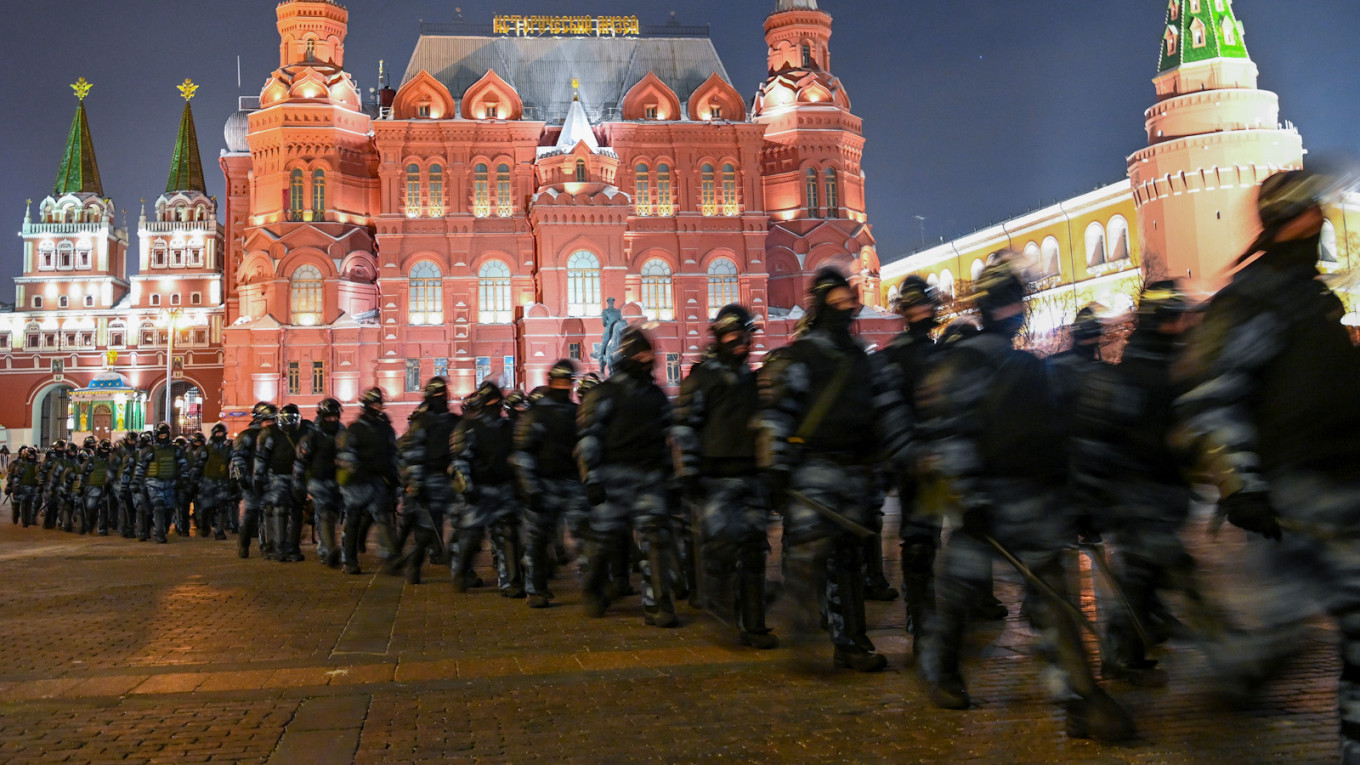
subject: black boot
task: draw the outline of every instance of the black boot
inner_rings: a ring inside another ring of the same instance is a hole
[[[414,530],[415,542],[415,548],[405,558],[405,578],[407,583],[411,585],[418,585],[421,581],[421,568],[424,564],[427,546],[432,543],[433,532],[417,526]]]
[[[617,558],[626,558],[625,550],[611,543],[615,540],[595,540],[590,545],[590,552],[582,592],[583,604],[586,615],[595,618],[603,617],[612,599],[607,591],[611,570],[618,566]]]
[[[677,626],[679,621],[675,614],[670,585],[670,570],[666,563],[671,554],[669,534],[664,531],[648,531],[647,548],[649,580],[655,605],[652,609],[645,612],[645,622],[650,625],[667,628]]]
[[[1136,726],[1128,712],[1103,690],[1097,689],[1091,693],[1064,704],[1067,713],[1066,732],[1069,737],[1084,739],[1088,738],[1107,743],[1116,743],[1130,740],[1136,736]]]
[[[739,592],[738,596],[740,625],[739,639],[742,645],[764,650],[772,649],[778,646],[778,638],[766,627],[764,598],[765,582],[763,568],[752,568],[744,565],[738,575],[739,583]]]
[[[457,533],[456,551],[451,564],[451,573],[454,592],[464,592],[471,587],[479,585],[473,571],[474,560],[481,548],[483,533],[481,529],[460,529]],[[474,585],[475,580],[478,584]]]

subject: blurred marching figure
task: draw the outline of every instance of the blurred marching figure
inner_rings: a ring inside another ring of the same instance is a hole
[[[361,409],[359,416],[337,435],[337,479],[345,507],[345,522],[341,544],[344,573],[356,575],[361,573],[358,552],[369,520],[377,529],[380,542],[391,557],[399,553],[393,548],[391,532],[394,490],[400,483],[395,432],[385,411],[385,397],[381,388],[373,387],[364,392],[360,399]]]
[[[505,415],[500,387],[488,380],[480,385],[453,431],[451,450],[454,488],[467,501],[457,525],[457,547],[450,567],[455,591],[465,590],[472,582],[474,559],[489,530],[498,588],[504,597],[524,598],[523,550],[518,530],[522,519],[521,503],[515,489],[510,461],[513,450],[513,423]]]

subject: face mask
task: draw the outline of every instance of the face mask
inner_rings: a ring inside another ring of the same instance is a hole
[[[729,342],[717,344],[717,352],[721,357],[742,361],[749,357],[750,349],[750,338],[740,337]],[[736,350],[740,348],[740,353]]]
[[[1025,323],[1025,315],[1021,313],[1013,316],[988,322],[988,329],[1012,338],[1019,334],[1024,327]]]
[[[448,401],[446,397],[442,396],[435,396],[426,399],[426,404],[427,410],[433,413],[444,413],[448,411]]]
[[[634,358],[626,358],[615,363],[619,371],[628,376],[637,379],[651,379],[653,371],[653,362],[646,362],[640,361]]]
[[[907,331],[910,336],[919,339],[926,339],[930,334],[938,325],[937,319],[932,318],[916,322],[914,322],[908,325]]]
[[[833,309],[829,307],[825,307],[819,316],[818,325],[832,332],[847,332],[857,311],[853,309]]]

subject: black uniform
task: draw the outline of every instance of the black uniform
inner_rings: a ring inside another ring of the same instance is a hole
[[[365,518],[377,527],[380,540],[389,555],[395,555],[391,532],[394,490],[400,485],[397,463],[397,452],[395,432],[386,414],[376,409],[364,407],[359,416],[339,435],[337,459],[338,470],[337,478],[345,505],[346,513],[342,543],[342,561],[347,573],[359,573],[358,552],[361,531],[366,528]]]
[[[569,389],[550,389],[516,422],[514,462],[523,496],[527,498],[524,528],[526,592],[532,600],[537,597],[549,602],[553,596],[548,587],[550,572],[548,549],[562,520],[578,520],[584,515],[585,499],[573,455],[578,436],[576,421],[578,408]],[[580,544],[588,528],[578,525],[571,528],[573,537]]]

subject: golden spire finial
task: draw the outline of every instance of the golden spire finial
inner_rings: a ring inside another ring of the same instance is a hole
[[[184,82],[176,87],[187,102],[194,97],[199,86],[195,85],[190,79],[186,78]]]
[[[574,91],[579,90],[580,82],[578,78],[573,78],[571,82]]]
[[[81,77],[77,82],[71,85],[72,88],[80,101],[83,101],[92,86],[85,78]]]

